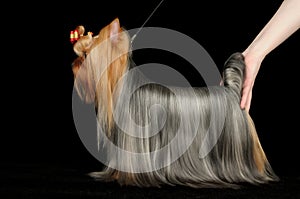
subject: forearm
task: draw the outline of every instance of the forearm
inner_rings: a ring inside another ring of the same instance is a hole
[[[256,57],[258,59],[264,59],[264,57],[296,31],[300,28],[300,0],[284,0],[280,7],[270,20],[261,31],[253,41],[243,53],[244,55],[251,54],[252,57]]]

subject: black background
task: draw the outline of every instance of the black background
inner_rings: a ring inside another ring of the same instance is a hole
[[[66,166],[73,165],[81,167],[96,167],[99,163],[83,146],[74,126],[72,111],[72,100],[73,78],[71,64],[75,56],[69,38],[69,32],[82,23],[90,31],[97,32],[115,18],[119,17],[121,25],[127,29],[137,28],[142,25],[160,1],[128,1],[65,3],[68,5],[39,5],[31,11],[19,17],[16,22],[8,22],[13,29],[16,36],[9,39],[16,41],[16,45],[7,45],[13,50],[8,59],[9,64],[5,65],[9,72],[3,74],[3,78],[7,78],[3,87],[3,126],[1,143],[1,163],[19,165],[25,164],[56,165]],[[267,56],[263,62],[255,83],[250,113],[255,123],[262,145],[273,168],[278,175],[299,175],[299,143],[298,139],[299,129],[298,69],[299,65],[300,39],[298,31]],[[281,1],[214,1],[206,2],[165,0],[150,19],[145,26],[163,27],[176,30],[187,35],[195,40],[205,48],[217,65],[221,69],[225,61],[232,53],[244,50],[251,42],[280,6]],[[134,59],[137,64],[152,62],[160,62],[180,70],[195,87],[201,83],[201,76],[193,71],[192,67],[177,57],[159,52],[146,50],[134,52]]]

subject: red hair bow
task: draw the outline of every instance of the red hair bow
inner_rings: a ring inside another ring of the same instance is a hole
[[[76,30],[76,29],[71,31],[70,32],[70,41],[73,45],[79,38],[78,30]]]

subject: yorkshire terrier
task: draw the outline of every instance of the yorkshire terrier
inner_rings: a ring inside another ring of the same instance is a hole
[[[169,185],[183,185],[197,188],[204,187],[235,187],[242,183],[261,184],[279,180],[268,161],[260,142],[253,122],[248,112],[240,108],[240,103],[245,64],[243,55],[239,53],[232,54],[224,64],[222,84],[210,88],[206,87],[175,87],[171,89],[159,84],[151,83],[138,86],[144,82],[143,76],[139,72],[128,74],[132,71],[137,69],[132,60],[131,45],[131,39],[126,29],[120,27],[119,19],[117,18],[100,30],[99,34],[94,36],[90,33],[84,36],[84,26],[78,26],[76,30],[80,36],[73,46],[74,51],[78,56],[73,63],[74,87],[80,99],[88,103],[94,102],[100,131],[98,138],[99,148],[104,147],[108,162],[103,170],[89,173],[90,176],[98,180],[109,181],[116,181],[122,185],[131,185],[143,187]],[[103,136],[121,150],[116,150],[103,141]],[[224,122],[220,125],[222,114]]]

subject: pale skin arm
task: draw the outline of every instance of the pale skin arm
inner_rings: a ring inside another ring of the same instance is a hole
[[[277,11],[270,20],[260,32],[252,42],[243,53],[245,57],[246,70],[245,73],[245,79],[243,85],[242,97],[240,105],[242,109],[249,111],[252,97],[252,89],[254,85],[254,82],[262,62],[266,55],[267,55],[274,49],[300,28],[300,0],[284,0],[281,5]]]

